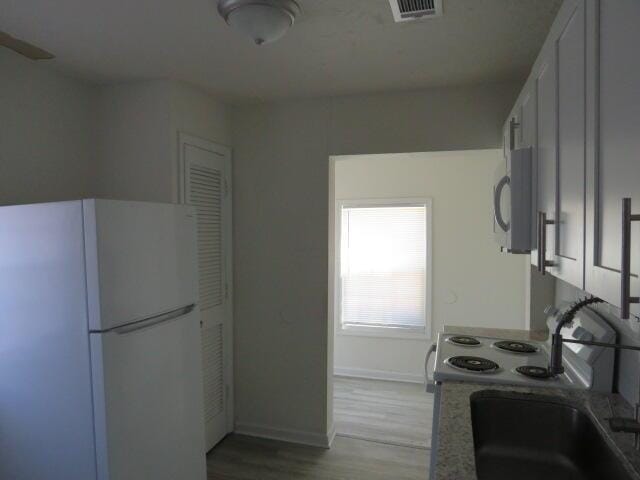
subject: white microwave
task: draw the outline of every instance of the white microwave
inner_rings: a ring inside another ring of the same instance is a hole
[[[508,154],[506,160],[502,162],[496,171],[493,189],[493,228],[494,238],[503,250],[510,253],[527,254],[535,247],[533,239],[533,213],[532,148],[527,148],[511,150]]]

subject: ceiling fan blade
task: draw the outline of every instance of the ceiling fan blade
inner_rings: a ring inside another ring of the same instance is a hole
[[[5,32],[0,31],[0,45],[8,48],[24,56],[33,60],[43,60],[55,58],[55,55],[26,42],[13,37]]]

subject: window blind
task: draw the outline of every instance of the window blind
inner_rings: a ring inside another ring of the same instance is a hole
[[[403,205],[342,207],[341,214],[340,263],[341,295],[341,319],[343,327],[354,326],[389,327],[411,329],[425,329],[426,279],[426,205],[418,205]]]

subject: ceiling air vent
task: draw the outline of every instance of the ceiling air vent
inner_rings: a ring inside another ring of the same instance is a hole
[[[437,17],[442,15],[442,0],[389,0],[395,21],[398,22],[405,22]]]

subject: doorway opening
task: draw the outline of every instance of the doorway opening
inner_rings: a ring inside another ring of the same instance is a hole
[[[495,170],[503,160],[501,149],[442,152],[336,156],[330,158],[329,193],[329,292],[328,425],[337,435],[412,449],[427,458],[432,441],[433,396],[426,391],[427,377],[433,366],[425,366],[425,358],[438,333],[446,327],[523,328],[526,307],[525,282],[529,272],[526,258],[505,258],[493,241],[492,205],[491,198]]]
[[[424,459],[426,468],[430,438],[433,404],[433,396],[425,391],[423,362],[430,343],[432,324],[432,234],[433,204],[431,196],[423,189],[419,191],[402,181],[395,185],[390,185],[385,169],[393,168],[395,154],[331,157],[330,214],[330,327],[333,338],[333,366],[330,371],[333,406],[333,423],[336,436],[344,437],[406,449],[407,453]]]

